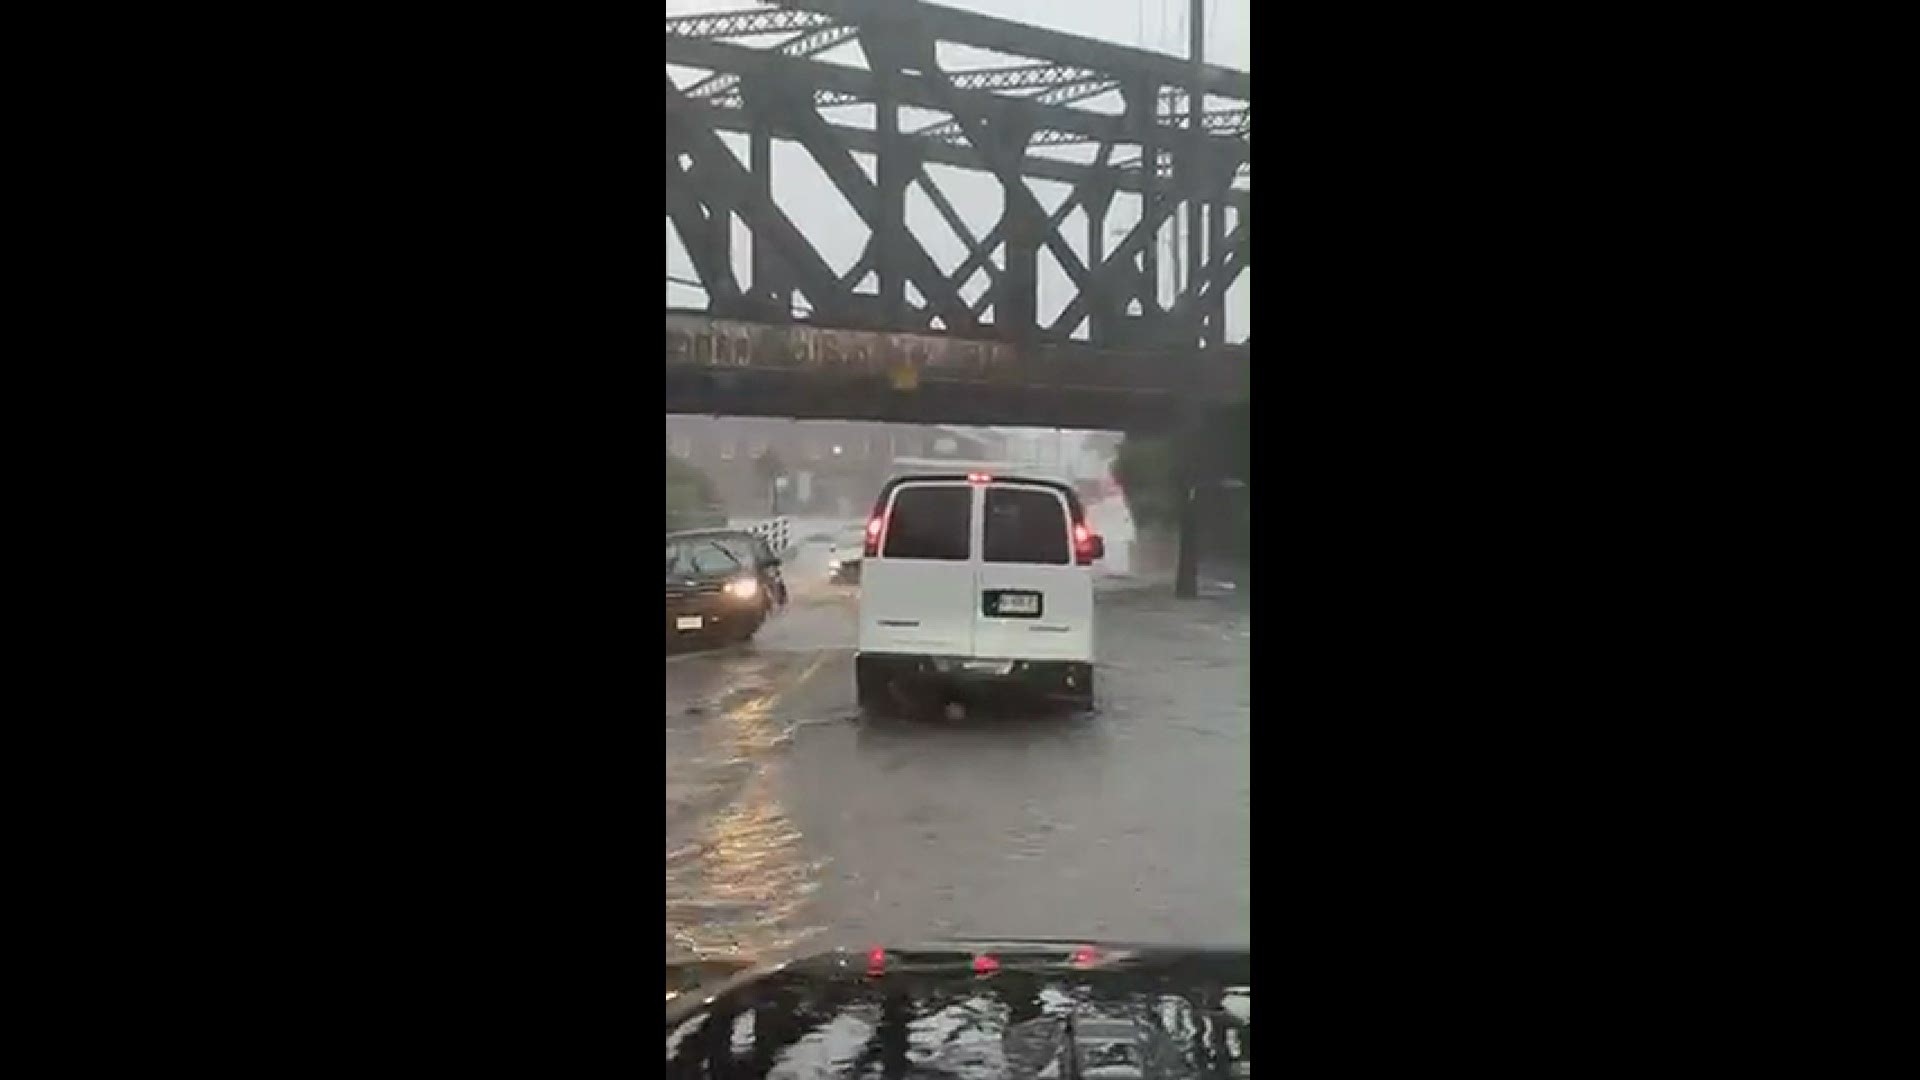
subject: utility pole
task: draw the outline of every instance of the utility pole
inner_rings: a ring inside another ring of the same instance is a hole
[[[1204,59],[1204,0],[1191,0],[1189,22],[1190,84],[1188,88],[1189,120],[1187,154],[1188,168],[1177,181],[1184,189],[1185,207],[1178,224],[1183,235],[1176,238],[1176,244],[1184,243],[1184,253],[1176,251],[1180,268],[1179,293],[1184,294],[1190,289],[1201,264],[1201,223],[1197,198],[1198,153],[1202,145],[1204,98],[1200,91]]]
[[[1186,245],[1183,289],[1192,290],[1194,275],[1202,262],[1199,188],[1200,158],[1203,147],[1203,105],[1204,0],[1191,0],[1189,21],[1190,59],[1188,95],[1189,121],[1184,169],[1176,169],[1174,178],[1185,204]],[[1198,493],[1202,478],[1198,459],[1202,427],[1197,416],[1198,404],[1190,400],[1185,405],[1175,441],[1180,503],[1175,589],[1177,598],[1197,597],[1199,512]],[[1200,341],[1181,337],[1181,348],[1200,348]]]

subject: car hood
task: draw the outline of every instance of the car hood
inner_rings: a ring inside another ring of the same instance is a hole
[[[715,572],[666,575],[667,588],[699,584],[721,584],[745,576],[752,576],[752,571],[744,569]]]
[[[764,968],[702,960],[669,968],[668,1049],[670,1071],[686,1075],[864,1075],[870,1070],[910,1076],[1054,1076],[1165,1077],[1245,1075],[1250,1067],[1250,958],[1248,950],[1000,939],[828,952]]]

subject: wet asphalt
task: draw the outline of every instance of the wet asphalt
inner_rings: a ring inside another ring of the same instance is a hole
[[[710,957],[770,960],[823,948],[981,936],[1075,938],[1206,944],[1249,944],[1249,615],[1244,591],[1215,586],[1198,600],[1177,601],[1165,587],[1103,588],[1097,595],[1096,709],[1092,714],[999,713],[887,721],[864,718],[853,703],[856,591],[826,584],[823,549],[809,544],[788,561],[792,603],[746,645],[669,654],[666,663],[667,948],[670,961]]]

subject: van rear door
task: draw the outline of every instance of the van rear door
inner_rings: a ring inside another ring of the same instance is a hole
[[[1046,485],[996,482],[985,486],[982,504],[982,535],[977,566],[978,593],[973,605],[973,654],[986,659],[1093,660],[1091,571],[1075,558],[1070,507],[1060,492]]]
[[[862,562],[859,648],[861,652],[951,656],[972,656],[975,576],[971,554],[975,532],[975,489],[963,482],[904,482],[893,490],[883,510],[879,554]]]

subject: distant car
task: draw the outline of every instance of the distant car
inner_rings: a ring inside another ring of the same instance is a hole
[[[829,550],[828,575],[830,583],[840,585],[856,585],[860,583],[865,539],[864,528],[854,527],[836,539]]]
[[[743,641],[751,638],[775,609],[787,603],[787,589],[779,570],[781,562],[761,537],[742,530],[714,529],[673,533],[666,536],[666,633],[669,640]]]

